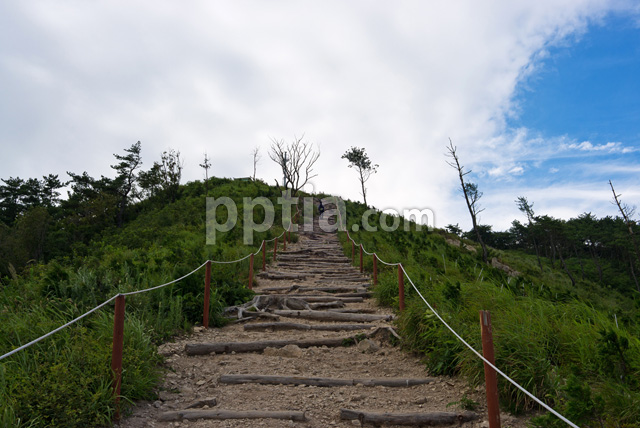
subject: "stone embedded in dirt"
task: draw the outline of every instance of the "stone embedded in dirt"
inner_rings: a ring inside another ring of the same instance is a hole
[[[217,405],[217,399],[214,397],[208,397],[197,401],[186,407],[187,409],[198,408],[208,408],[213,407]]]
[[[379,346],[373,341],[369,339],[364,339],[357,344],[357,349],[360,351],[364,353],[374,353],[380,350],[380,346]]]
[[[302,349],[297,346],[298,345],[290,344],[280,348],[276,348],[268,347],[264,349],[263,354],[270,356],[277,356],[289,358],[300,358],[304,355]]]

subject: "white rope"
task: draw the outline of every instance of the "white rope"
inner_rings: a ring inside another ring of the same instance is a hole
[[[461,337],[434,309],[420,292],[415,285],[402,265],[401,268],[414,289],[425,303],[428,307],[447,328],[465,345],[477,356],[485,363],[491,367],[508,381],[547,410],[549,411],[564,422],[574,428],[580,428],[543,402],[513,380],[507,375],[486,359],[474,348]]]
[[[189,273],[179,278],[164,284],[149,288],[141,290],[124,293],[120,293],[124,296],[128,296],[142,293],[158,289],[175,283],[191,275],[206,265],[207,261],[192,271]]]
[[[401,264],[399,263],[389,263],[383,260],[375,253],[374,253],[379,261],[384,264],[390,266],[397,266]]]
[[[219,264],[228,264],[240,262],[247,259],[253,255],[257,255],[261,250],[263,245],[283,236],[285,232],[284,230],[279,236],[268,241],[263,240],[259,249],[254,253],[248,255],[240,259],[232,261],[221,261],[209,260],[198,267],[189,273],[179,278],[164,284],[141,290],[118,294],[80,316],[48,333],[1,356],[0,355],[0,360],[4,359],[33,345],[67,327],[73,324],[92,313],[103,307],[115,299],[118,295],[129,296],[155,290],[175,283],[191,275],[199,270],[209,262]]]
[[[69,326],[106,305],[115,299],[117,295],[112,297],[98,306],[92,309],[80,316],[67,323],[44,335],[1,356],[0,355],[0,360],[1,360],[23,350],[48,337]]]
[[[419,291],[411,279],[403,266],[399,263],[390,263],[386,262],[377,256],[378,255],[374,252],[379,261],[386,265],[393,266],[397,266],[399,265],[414,289],[427,306],[448,329],[465,345],[477,356],[485,363],[491,367],[508,381],[551,413],[570,426],[574,428],[580,428],[573,423],[549,406],[540,400],[531,393],[521,386],[507,375],[486,359],[460,336],[433,308]],[[351,237],[347,229],[346,231],[347,235],[353,244],[358,245]],[[362,244],[360,244],[364,252],[368,254]],[[337,214],[341,217],[339,209]]]

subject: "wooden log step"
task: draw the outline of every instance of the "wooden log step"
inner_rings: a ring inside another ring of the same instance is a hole
[[[338,297],[354,297],[371,298],[373,294],[370,292],[354,292],[350,293],[339,293],[334,296]]]
[[[328,311],[332,312],[347,313],[351,313],[355,314],[359,313],[366,314],[376,313],[376,309],[364,308],[329,308]]]
[[[309,303],[323,302],[340,301],[344,303],[359,303],[364,301],[364,297],[338,297],[334,295],[312,295],[296,294],[295,297],[304,300]]]
[[[296,291],[307,292],[318,292],[339,293],[354,292],[354,293],[366,291],[366,288],[361,287],[347,286],[316,287],[299,286],[293,287],[270,287],[262,288],[258,291],[268,293],[273,292],[280,293],[284,293]],[[361,296],[353,296],[356,297],[363,297]]]
[[[274,385],[278,384],[287,385],[304,385],[324,387],[332,387],[361,385],[371,387],[377,386],[394,387],[408,387],[432,383],[435,380],[431,378],[359,378],[351,379],[329,378],[309,377],[287,376],[268,375],[246,374],[239,374],[235,375],[221,375],[217,382],[224,384],[240,384],[253,383],[269,385]]]
[[[342,338],[327,338],[299,340],[272,340],[249,342],[230,342],[208,343],[194,343],[185,345],[185,351],[187,355],[206,355],[211,353],[252,352],[259,352],[269,347],[276,348],[281,348],[288,345],[296,345],[301,348],[318,347],[326,346],[329,347],[337,347],[346,345],[350,345],[354,343],[354,337],[344,337]]]
[[[258,276],[265,279],[276,280],[294,280],[298,279],[302,280],[307,278],[309,275],[280,272],[263,271],[258,274]]]
[[[329,331],[350,331],[355,330],[370,329],[375,327],[375,325],[369,324],[323,324],[319,325],[283,322],[267,322],[265,323],[256,323],[244,325],[244,330],[248,331],[265,330],[269,329],[276,330],[306,330]]]
[[[177,421],[203,419],[221,420],[234,419],[280,419],[296,421],[306,421],[306,417],[304,412],[296,411],[242,411],[220,410],[208,410],[199,409],[195,410],[186,410],[165,412],[159,415],[158,421]]]
[[[479,418],[478,414],[468,411],[456,413],[450,412],[409,413],[379,413],[346,409],[340,409],[340,418],[344,420],[359,420],[362,425],[367,424],[379,425],[382,424],[401,425],[422,426],[426,425],[429,426],[459,424],[466,422],[472,421]]]
[[[335,300],[337,301],[324,302],[314,303],[309,303],[308,306],[311,310],[316,310],[329,309],[336,310],[334,309],[344,308],[345,304],[344,302]]]
[[[303,310],[298,311],[294,310],[275,310],[273,313],[280,316],[315,320],[334,321],[341,322],[339,321],[356,322],[369,322],[381,320],[389,320],[393,319],[393,315],[362,314],[342,313],[330,311],[325,311]]]

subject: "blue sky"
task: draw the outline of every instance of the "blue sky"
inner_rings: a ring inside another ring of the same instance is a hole
[[[639,204],[640,174],[640,29],[637,16],[625,14],[612,13],[548,49],[532,74],[518,85],[514,93],[514,114],[506,119],[508,132],[525,131],[534,146],[541,143],[542,149],[538,156],[534,151],[523,156],[515,164],[515,172],[505,179],[504,175],[478,174],[475,178],[481,185],[485,179],[485,195],[495,201],[490,195],[493,190],[502,196],[506,194],[527,196],[527,191],[531,191],[530,201],[538,203],[537,213],[567,218],[589,211],[599,216],[617,215],[616,207],[605,199],[612,196],[607,180],[612,180],[618,193],[622,193],[624,201],[630,205]],[[508,228],[506,215],[503,220],[493,224],[495,229]],[[559,202],[564,198],[578,202],[575,207]],[[513,218],[521,218],[510,209]],[[479,165],[480,171],[487,168]]]
[[[521,216],[513,201],[519,196],[529,197],[538,213],[567,218],[589,211],[598,216],[615,214],[606,180],[612,179],[628,204],[640,204],[639,84],[640,8],[636,0],[538,0],[534,2],[456,0],[452,2],[343,0],[317,2],[244,0],[222,1],[193,0],[188,6],[169,0],[56,1],[27,0],[0,4],[0,177],[37,177],[51,173],[66,179],[66,171],[112,176],[113,155],[141,140],[143,168],[148,169],[167,149],[179,150],[184,160],[184,182],[204,178],[200,165],[207,151],[214,176],[245,177],[253,174],[252,151],[259,146],[262,156],[256,176],[272,184],[282,174],[267,155],[272,138],[288,141],[302,134],[322,151],[311,189],[361,201],[359,182],[341,155],[351,146],[364,147],[379,170],[368,182],[367,201],[379,209],[433,209],[437,228],[455,222],[469,230],[470,222],[455,173],[446,163],[445,149],[450,137],[458,147],[461,159],[484,194],[481,221],[501,231]]]

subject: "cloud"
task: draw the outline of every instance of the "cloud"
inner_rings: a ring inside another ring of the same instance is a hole
[[[581,151],[592,152],[624,153],[630,153],[636,151],[636,149],[632,147],[624,147],[621,142],[609,142],[602,144],[595,144],[595,145],[588,141],[585,141],[580,143],[573,143],[566,145],[565,149],[576,149]]]
[[[469,0],[452,3],[401,1],[394,3],[359,1],[294,2],[282,0],[267,3],[253,0],[210,2],[133,1],[91,2],[62,0],[53,8],[39,1],[0,4],[0,38],[11,41],[0,46],[0,142],[4,154],[0,160],[0,177],[87,171],[112,176],[113,155],[141,139],[145,169],[169,147],[179,150],[185,159],[184,180],[202,179],[201,161],[205,150],[212,159],[211,175],[243,177],[252,174],[251,149],[260,144],[264,156],[256,175],[271,183],[281,175],[278,167],[265,156],[271,137],[289,139],[304,132],[320,149],[315,189],[360,200],[358,180],[340,157],[351,145],[365,147],[373,162],[380,164],[379,172],[368,181],[368,201],[381,208],[429,207],[436,212],[436,226],[463,221],[465,212],[459,201],[457,176],[445,162],[444,152],[449,136],[458,147],[463,162],[476,173],[504,182],[526,177],[535,162],[543,162],[560,152],[585,151],[567,146],[576,143],[568,137],[541,138],[532,129],[507,129],[506,118],[517,114],[514,91],[536,72],[549,47],[587,30],[589,23],[603,18],[611,6],[606,2],[587,0],[496,1],[489,4]],[[607,150],[629,150],[621,144]]]

